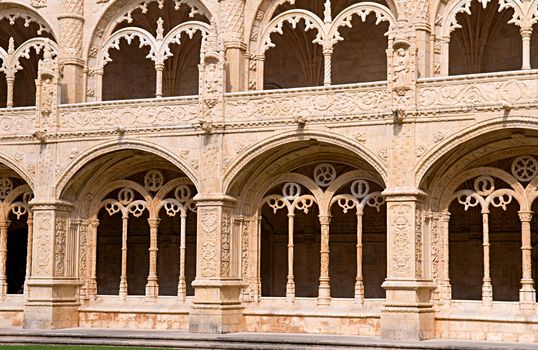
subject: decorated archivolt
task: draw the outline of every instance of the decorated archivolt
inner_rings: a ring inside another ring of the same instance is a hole
[[[119,294],[120,298],[126,298],[128,289],[127,272],[127,255],[128,223],[129,217],[139,218],[147,211],[150,230],[149,267],[148,283],[146,289],[146,297],[150,300],[155,300],[158,295],[157,266],[157,237],[161,211],[172,217],[179,217],[180,223],[180,275],[178,283],[178,296],[182,302],[186,300],[185,260],[186,238],[186,221],[188,212],[196,212],[196,207],[193,198],[195,192],[190,181],[185,178],[177,178],[166,182],[163,173],[158,170],[150,170],[145,173],[143,183],[139,183],[131,180],[121,180],[111,183],[103,194],[97,196],[98,200],[92,207],[90,222],[93,222],[91,236],[90,242],[96,242],[98,220],[96,219],[101,208],[110,216],[118,214],[122,216],[122,261]],[[95,266],[91,269],[88,285],[96,284]],[[95,251],[93,250],[92,264],[95,265]],[[89,287],[95,293],[96,287]],[[115,193],[114,197],[109,195]]]
[[[345,214],[354,209],[357,217],[357,270],[355,288],[355,302],[362,304],[364,300],[364,289],[362,269],[362,238],[363,234],[362,221],[365,206],[375,208],[379,213],[385,202],[380,191],[371,191],[371,183],[381,187],[376,178],[365,172],[360,170],[348,172],[339,176],[334,166],[329,163],[322,163],[315,167],[311,178],[298,174],[290,174],[289,177],[295,181],[284,182],[281,193],[268,195],[261,201],[260,208],[266,204],[275,213],[282,209],[287,211],[288,221],[288,273],[286,287],[286,298],[289,302],[293,302],[295,298],[295,287],[293,266],[294,244],[294,219],[296,211],[308,214],[314,205],[318,205],[321,230],[321,249],[320,253],[321,265],[318,304],[325,305],[330,304],[329,250],[329,231],[331,219],[331,208],[335,205],[339,206]]]

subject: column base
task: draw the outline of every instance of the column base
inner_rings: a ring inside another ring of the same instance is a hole
[[[530,281],[526,280],[521,280],[522,286],[520,290],[520,299],[519,297],[520,309],[522,311],[534,311],[536,302],[536,292],[533,286],[533,282],[531,279]]]
[[[488,308],[492,306],[493,298],[493,293],[492,286],[490,282],[484,282],[482,286],[482,298],[483,306]]]
[[[405,280],[388,280],[383,283],[383,287],[386,291],[387,295],[387,300],[382,309],[381,316],[381,337],[385,339],[400,340],[423,340],[433,338],[435,329],[434,325],[435,317],[435,312],[431,299],[431,295],[435,285],[429,281]]]
[[[195,333],[218,334],[237,332],[241,331],[243,327],[243,307],[240,300],[240,292],[243,285],[241,280],[232,279],[234,280],[214,280],[194,281],[192,284],[195,289],[195,295],[192,308],[189,317],[189,332]]]
[[[146,301],[151,302],[156,302],[159,292],[159,286],[157,282],[155,281],[149,281],[147,284],[145,289],[146,293]]]
[[[80,304],[77,296],[80,285],[78,281],[70,279],[63,280],[51,279],[30,279],[27,284],[28,288],[27,301],[24,308],[24,319],[23,328],[28,329],[49,329],[78,327],[79,320],[78,313]]]
[[[318,291],[318,297],[317,301],[318,305],[323,306],[329,306],[331,303],[331,294],[329,282],[327,279],[327,281],[323,280],[320,284]]]

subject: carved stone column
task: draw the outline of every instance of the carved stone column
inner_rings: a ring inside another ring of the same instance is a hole
[[[318,305],[330,305],[331,298],[330,287],[329,264],[329,232],[331,217],[329,216],[320,216],[321,234],[320,264],[321,268],[320,271],[318,299]]]
[[[70,203],[58,200],[45,200],[35,199],[30,202],[33,213],[33,238],[32,247],[33,255],[31,273],[27,282],[27,298],[24,310],[24,328],[39,328],[43,329],[75,327],[78,325],[78,310],[79,306],[78,291],[80,284],[77,278],[68,275],[71,267],[66,265],[68,254],[66,250],[66,241],[72,207]]]
[[[0,300],[2,300],[6,297],[7,293],[7,279],[6,275],[7,251],[7,246],[8,230],[10,221],[6,220],[2,220],[0,223]]]
[[[529,27],[521,28],[520,31],[522,39],[522,68],[523,70],[527,69],[531,69],[530,60],[530,43],[533,27],[531,26]]]
[[[381,336],[385,338],[403,340],[416,340],[432,338],[434,334],[434,312],[432,300],[432,293],[434,286],[431,280],[424,277],[423,259],[422,202],[425,194],[417,189],[394,188],[383,191],[387,204],[387,254],[388,264],[387,279],[382,285],[386,292],[386,300],[381,315]]]
[[[520,294],[520,309],[532,311],[535,309],[536,299],[536,293],[534,287],[534,282],[532,276],[532,256],[531,233],[531,221],[533,212],[529,211],[520,211],[519,215],[521,222],[521,230],[522,244],[521,248],[522,252],[522,274]]]
[[[226,91],[234,92],[245,90],[246,76],[246,50],[247,46],[244,41],[244,26],[245,0],[219,0],[219,12],[222,36],[224,40],[225,54],[226,63],[228,63],[227,67]]]
[[[189,316],[189,331],[197,333],[223,333],[239,331],[242,319],[242,307],[240,299],[240,295],[242,284],[236,259],[239,248],[232,244],[238,240],[233,237],[232,224],[232,209],[236,202],[233,198],[221,195],[198,195],[194,198],[197,204],[197,264],[196,279],[192,284],[195,289],[195,295],[192,309]]]
[[[75,103],[82,102],[83,92],[86,86],[83,86],[84,66],[84,61],[82,57],[83,31],[84,20],[83,13],[84,4],[83,0],[61,0],[61,12],[58,16],[60,28],[60,61],[63,65],[62,95],[64,98],[64,103]]]
[[[146,299],[149,301],[156,301],[158,294],[159,289],[157,273],[157,263],[158,241],[157,243],[158,235],[158,227],[161,220],[158,218],[154,218],[152,219],[148,219],[150,230],[149,266],[149,271],[147,283],[146,288]]]

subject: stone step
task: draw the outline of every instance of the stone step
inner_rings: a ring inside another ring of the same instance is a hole
[[[27,330],[15,328],[0,329],[0,344],[36,344],[59,345],[92,345],[115,346],[137,346],[163,348],[190,349],[224,349],[281,350],[316,349],[332,350],[353,349],[416,349],[457,350],[480,350],[511,349],[515,350],[538,349],[538,344],[481,342],[446,340],[433,340],[418,342],[397,342],[371,337],[293,334],[251,333],[239,333],[219,335],[195,334],[175,331],[141,330],[81,329],[46,330]]]

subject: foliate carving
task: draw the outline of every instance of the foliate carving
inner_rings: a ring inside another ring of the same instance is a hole
[[[218,250],[217,241],[216,230],[218,226],[218,208],[198,208],[198,214],[200,217],[200,240],[201,248],[200,252],[201,256],[200,263],[200,273],[202,277],[216,277],[217,259],[217,248]]]
[[[411,272],[411,264],[412,262],[410,253],[411,231],[411,220],[414,220],[412,210],[412,206],[408,204],[395,204],[389,207],[390,212],[394,215],[391,224],[392,243],[391,246],[392,251],[391,253],[392,259],[391,263],[392,271],[395,276],[409,276]]]
[[[42,8],[47,6],[47,0],[31,0],[31,6],[35,8]]]
[[[167,126],[190,125],[193,121],[197,120],[198,106],[198,100],[181,98],[176,101],[167,103],[166,105],[160,104],[156,101],[149,100],[145,103],[121,104],[121,105],[106,103],[99,105],[98,109],[93,108],[60,108],[60,122],[63,130],[69,131],[94,130],[105,128],[113,128],[119,125],[127,125],[133,128],[146,128],[158,126]],[[0,125],[0,132],[2,132],[3,125]],[[0,121],[2,120],[1,111],[0,113]]]
[[[517,180],[522,182],[526,182],[530,181],[535,178],[538,173],[538,162],[535,157],[530,156],[527,155],[518,157],[514,160],[511,166],[511,170],[512,174]]]
[[[415,239],[415,255],[416,277],[423,277],[423,234],[422,230],[423,216],[423,212],[417,208],[415,211],[415,232],[416,230]]]
[[[522,73],[503,80],[480,78],[473,79],[465,78],[449,80],[445,78],[434,81],[422,82],[418,82],[417,87],[417,92],[419,108],[452,108],[487,105],[497,105],[500,107],[504,103],[514,104],[528,102],[537,95],[537,81],[527,74]]]
[[[223,211],[222,216],[221,239],[221,267],[220,271],[221,277],[230,277],[231,250],[231,217],[229,211]]]
[[[248,94],[236,97],[225,97],[227,120],[234,122],[264,123],[291,119],[291,116],[301,116],[310,121],[319,120],[327,121],[330,116],[339,116],[339,120],[361,116],[362,120],[373,119],[382,119],[377,112],[389,109],[389,96],[387,92],[386,84],[374,84],[370,86],[343,90],[339,89],[295,91],[276,93],[264,96],[257,93]]]
[[[53,225],[51,213],[46,213],[36,212],[33,219],[34,225],[34,246],[41,248],[36,250],[34,254],[33,268],[32,271],[36,276],[43,276],[51,273],[53,271],[49,271],[49,263],[53,255],[51,250],[52,246],[50,242],[52,225]]]
[[[39,125],[47,129],[50,129],[57,126],[56,115],[60,99],[60,71],[57,59],[53,59],[53,52],[48,38],[45,42],[44,53],[44,59],[39,62],[38,75],[36,82],[36,104],[38,111]]]
[[[326,187],[330,185],[332,181],[336,178],[337,173],[335,167],[328,163],[324,163],[318,165],[314,170],[314,179],[317,185],[321,187]]]
[[[55,276],[65,276],[65,259],[66,239],[66,235],[68,224],[68,217],[61,215],[57,215],[55,222],[55,259]]]

